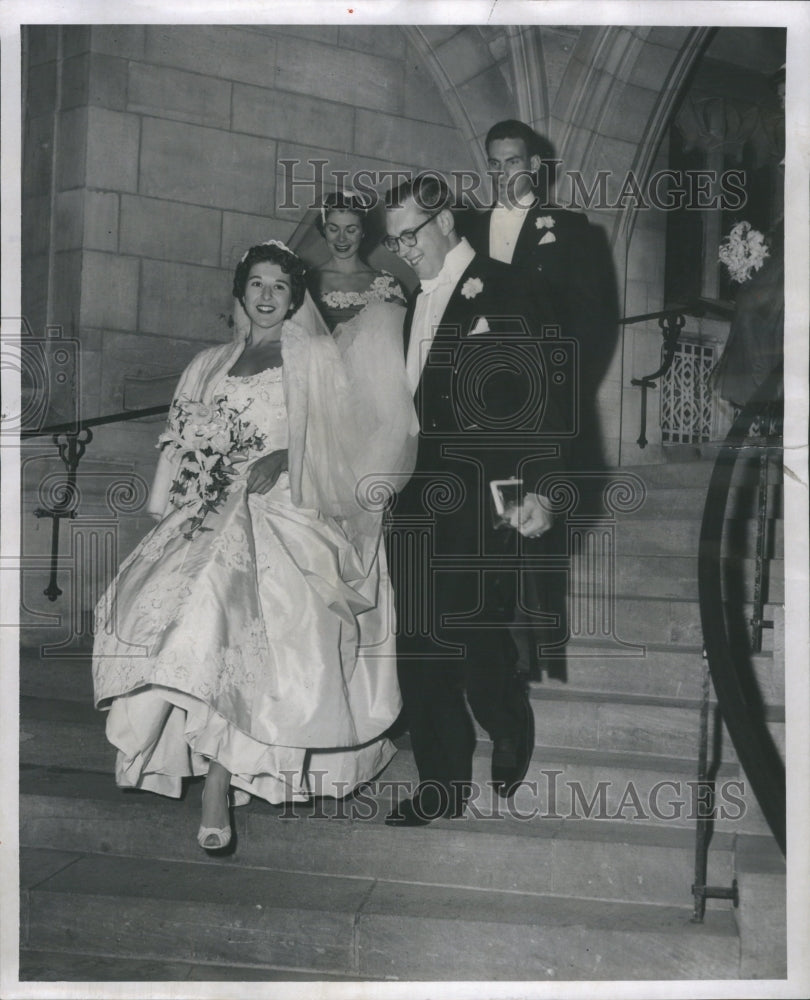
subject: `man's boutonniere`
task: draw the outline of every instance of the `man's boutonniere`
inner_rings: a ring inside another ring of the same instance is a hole
[[[555,222],[554,218],[550,216],[541,216],[536,219],[535,223],[536,229],[545,229],[546,231],[538,242],[539,246],[556,242],[556,236],[549,230],[553,229]]]
[[[467,299],[472,299],[474,298],[483,291],[483,283],[480,278],[475,277],[473,278],[469,278],[464,284],[461,290],[461,295]]]
[[[731,279],[737,283],[745,283],[752,273],[759,270],[770,255],[764,235],[750,226],[749,222],[743,221],[733,226],[729,234],[723,241],[719,249],[719,259],[727,268]]]

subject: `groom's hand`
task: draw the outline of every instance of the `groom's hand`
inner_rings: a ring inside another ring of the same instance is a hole
[[[524,497],[523,503],[510,514],[509,523],[523,536],[529,538],[539,538],[553,526],[554,516],[546,496],[530,493]]]
[[[280,449],[258,459],[252,464],[248,473],[246,489],[248,493],[257,493],[264,494],[270,491],[276,483],[281,473],[288,470],[288,449]]]

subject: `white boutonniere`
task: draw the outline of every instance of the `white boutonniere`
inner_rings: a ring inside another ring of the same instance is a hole
[[[470,278],[466,281],[461,290],[462,296],[468,299],[472,299],[474,298],[483,291],[483,283],[480,278],[474,277],[476,278]]]
[[[541,216],[536,219],[535,224],[537,229],[545,229],[546,231],[538,242],[538,245],[547,245],[556,242],[556,236],[550,231],[555,225],[555,221],[553,217],[549,216]]]
[[[762,233],[752,228],[748,222],[742,221],[733,226],[729,234],[724,240],[719,249],[719,259],[727,268],[731,279],[737,283],[745,283],[752,273],[760,269],[770,254],[765,238]]]

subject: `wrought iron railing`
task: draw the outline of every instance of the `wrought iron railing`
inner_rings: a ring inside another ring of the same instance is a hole
[[[685,324],[687,315],[698,318],[713,312],[722,318],[729,319],[733,313],[733,308],[725,303],[709,299],[698,298],[687,304],[674,306],[661,311],[626,317],[619,320],[620,325],[625,326],[648,321],[657,320],[663,337],[663,356],[660,366],[653,372],[639,378],[631,378],[631,385],[641,389],[640,408],[640,431],[636,442],[642,450],[649,443],[646,435],[647,421],[647,391],[656,387],[656,381],[666,375],[671,368],[681,332]]]
[[[750,787],[783,855],[786,847],[786,795],[784,763],[768,729],[751,653],[760,650],[762,629],[774,623],[764,621],[764,569],[768,557],[767,514],[769,469],[781,452],[778,409],[781,396],[781,368],[774,371],[736,418],[716,459],[707,494],[701,528],[698,559],[698,587],[706,666],[699,750],[698,781],[706,796],[697,820],[694,893],[696,921],[702,920],[707,897],[736,898],[736,884],[729,888],[706,886],[708,850],[714,824],[713,789],[720,718],[715,733],[715,759],[709,762],[709,677],[716,693],[717,707]],[[741,623],[731,621],[723,590],[724,561],[722,555],[730,488],[739,458],[755,458],[759,465],[753,613],[748,622],[753,632],[750,641],[743,642]],[[751,437],[750,430],[758,421],[762,425],[756,437]]]
[[[23,440],[51,436],[66,470],[65,484],[55,493],[59,501],[50,506],[37,507],[33,513],[36,518],[51,517],[52,523],[49,583],[43,593],[53,602],[63,593],[57,582],[58,569],[60,524],[63,518],[75,518],[78,512],[76,476],[79,464],[93,438],[93,433],[91,428],[165,414],[169,409],[169,403],[136,410],[129,410],[83,420],[53,424],[40,428],[22,431],[21,436]]]

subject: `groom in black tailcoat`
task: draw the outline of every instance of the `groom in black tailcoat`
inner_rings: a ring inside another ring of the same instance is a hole
[[[458,217],[458,228],[477,252],[509,264],[522,271],[527,290],[534,287],[539,276],[545,290],[553,294],[558,320],[566,336],[575,338],[579,345],[579,433],[572,443],[570,458],[577,470],[597,472],[605,466],[595,397],[614,354],[618,336],[618,301],[613,263],[603,228],[591,224],[584,212],[561,207],[553,201],[556,159],[550,142],[521,121],[511,119],[498,122],[489,129],[485,141],[488,169],[498,182],[495,206],[480,212],[467,211]]]
[[[397,597],[399,680],[420,783],[413,798],[400,802],[385,822],[391,825],[422,825],[439,816],[460,816],[470,793],[475,734],[463,695],[493,742],[492,781],[501,797],[510,797],[526,774],[534,742],[533,717],[524,686],[514,673],[517,654],[509,629],[514,616],[520,560],[554,522],[547,498],[537,491],[543,476],[563,467],[562,444],[566,426],[567,374],[559,350],[543,354],[543,328],[554,321],[551,305],[538,287],[531,294],[511,267],[477,254],[456,232],[448,188],[436,174],[424,174],[398,187],[387,196],[385,245],[408,263],[422,282],[408,308],[405,324],[406,366],[421,426],[415,473],[396,501],[389,550]],[[502,486],[506,509],[499,515],[491,484],[515,478],[523,484]],[[555,345],[557,329],[545,331]]]

